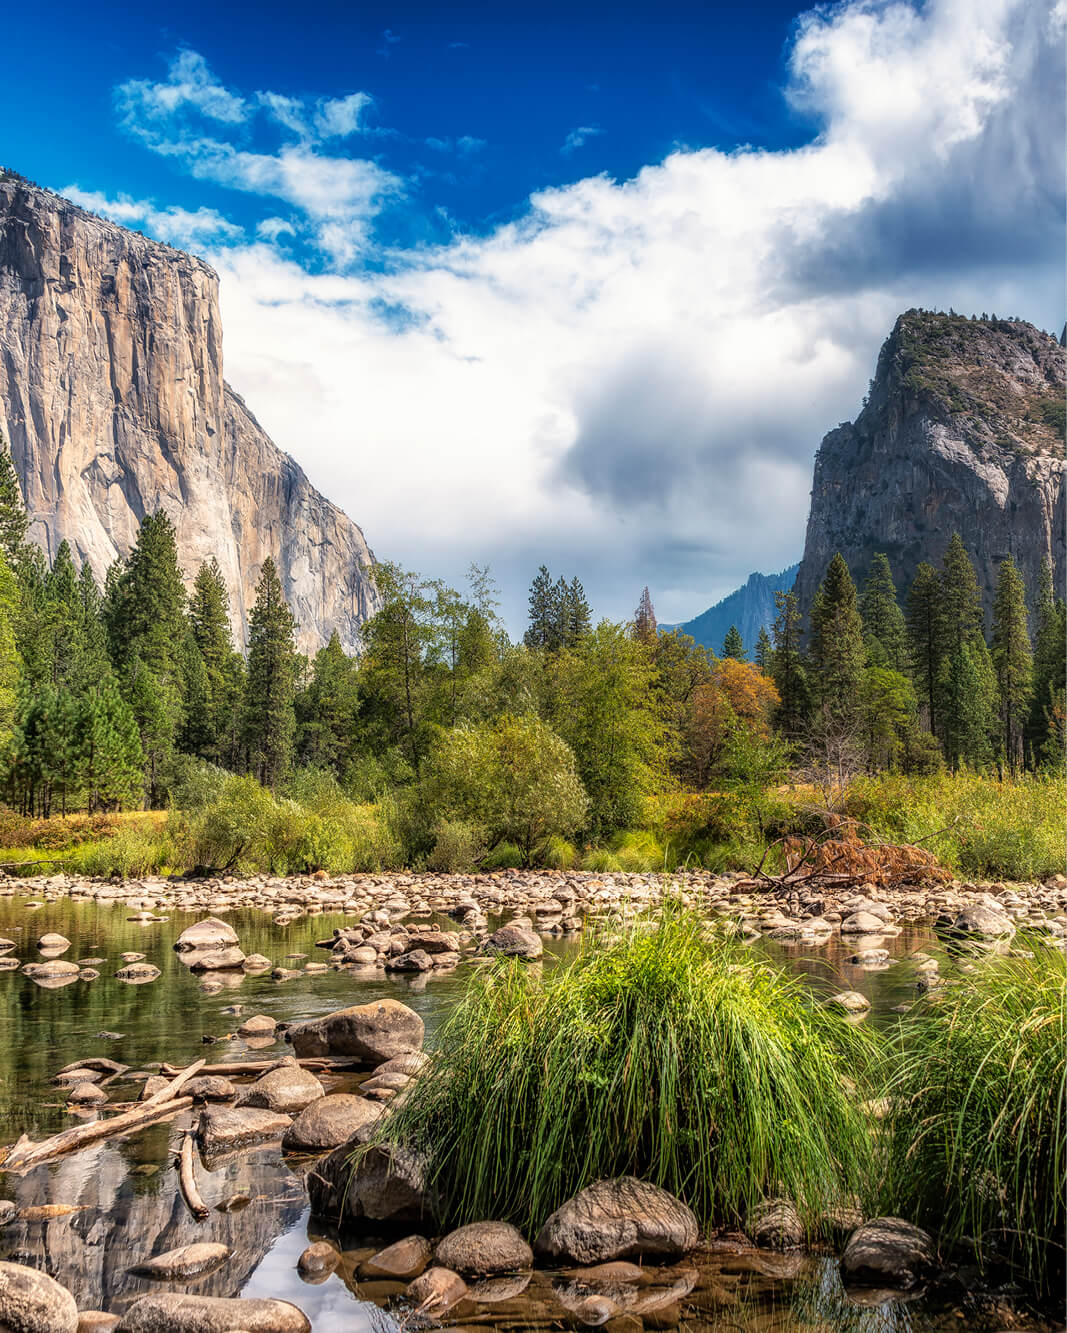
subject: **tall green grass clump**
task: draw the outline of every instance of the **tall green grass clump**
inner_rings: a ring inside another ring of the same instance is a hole
[[[631,1173],[683,1197],[705,1223],[742,1224],[749,1208],[773,1193],[793,1197],[813,1234],[825,1212],[861,1187],[867,1168],[869,1133],[853,1082],[870,1052],[865,1034],[817,1003],[802,984],[738,946],[711,935],[705,923],[671,904],[656,919],[640,922],[622,934],[587,937],[577,959],[542,977],[517,962],[496,964],[475,976],[441,1033],[432,1071],[413,1084],[381,1135],[426,1154],[442,1200],[442,1222],[450,1224],[489,1217],[532,1228],[575,1192],[601,1178]]]
[[[1064,1184],[1067,1172],[1065,980],[1067,973],[1063,951],[1035,944],[1032,958],[989,959],[913,1007],[904,1019],[890,1051],[883,1201],[885,1208],[929,1228],[950,1246],[966,1238],[977,1241],[980,1255],[1008,1260],[1022,1277],[1040,1288],[1062,1287],[1064,1275]]]

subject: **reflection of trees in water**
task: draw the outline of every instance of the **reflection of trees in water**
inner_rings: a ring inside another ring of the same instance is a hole
[[[278,1233],[296,1223],[306,1205],[303,1183],[279,1159],[277,1146],[264,1153],[242,1153],[213,1172],[197,1171],[204,1197],[210,1206],[243,1192],[252,1199],[245,1209],[230,1213],[212,1212],[208,1221],[197,1223],[181,1198],[165,1140],[146,1159],[145,1142],[136,1140],[119,1144],[101,1144],[8,1183],[21,1208],[55,1204],[78,1207],[77,1213],[38,1221],[17,1219],[0,1232],[0,1257],[45,1270],[73,1293],[80,1308],[118,1310],[143,1291],[171,1289],[171,1285],[131,1276],[129,1267],[152,1255],[207,1239],[230,1246],[233,1255],[218,1271],[176,1289],[216,1296],[236,1296],[270,1248]]]

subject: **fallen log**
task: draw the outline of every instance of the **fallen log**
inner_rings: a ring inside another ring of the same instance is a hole
[[[182,1143],[179,1159],[179,1184],[182,1195],[191,1212],[198,1221],[206,1219],[210,1211],[198,1189],[195,1174],[194,1158],[195,1148],[195,1135],[186,1130]]]
[[[277,1057],[266,1061],[232,1061],[207,1064],[202,1063],[198,1071],[206,1076],[211,1075],[236,1076],[262,1074],[277,1066],[281,1057]],[[310,1057],[298,1059],[299,1067],[313,1071],[337,1069],[360,1068],[366,1067],[366,1062],[357,1059],[344,1057]],[[164,1063],[160,1066],[160,1074],[171,1077],[183,1071],[179,1067]]]
[[[0,1169],[8,1171],[23,1171],[53,1157],[78,1150],[92,1143],[111,1136],[135,1131],[168,1118],[192,1106],[192,1097],[179,1097],[172,1100],[160,1102],[147,1101],[138,1105],[135,1109],[111,1118],[100,1120],[64,1131],[38,1143],[27,1142],[15,1145],[0,1165]]]
[[[178,1071],[170,1084],[144,1101],[143,1106],[148,1107],[166,1102],[175,1098],[181,1087],[197,1074],[203,1072],[206,1061],[203,1058],[182,1070]]]

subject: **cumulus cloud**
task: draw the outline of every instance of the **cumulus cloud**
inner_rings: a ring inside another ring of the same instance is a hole
[[[152,201],[134,199],[127,195],[110,198],[98,191],[84,190],[75,183],[62,188],[61,193],[82,207],[131,228],[143,229],[154,237],[174,245],[201,247],[220,243],[234,243],[244,238],[244,231],[215,210],[204,207],[192,211],[179,207],[158,208]]]
[[[526,583],[539,562],[582,577],[602,611],[623,617],[647,582],[664,621],[695,614],[757,570],[781,569],[801,554],[813,452],[825,431],[857,411],[881,342],[899,311],[913,305],[1009,311],[1055,328],[1062,322],[1063,0],[929,0],[925,6],[857,0],[803,17],[790,54],[787,94],[814,125],[809,143],[791,150],[679,150],[621,183],[602,175],[535,194],[520,217],[486,236],[456,235],[446,245],[378,256],[376,264],[310,272],[275,246],[269,223],[255,243],[210,245],[222,282],[228,375],[278,442],[296,454],[318,484],[363,524],[378,553],[456,579],[471,559],[493,561],[515,629],[520,628]],[[215,148],[182,150],[189,170],[295,202],[322,223],[322,243],[343,256],[346,229],[359,231],[385,191],[405,188],[356,168],[347,182],[334,162],[316,184],[314,148],[299,143],[265,161],[214,134]]]

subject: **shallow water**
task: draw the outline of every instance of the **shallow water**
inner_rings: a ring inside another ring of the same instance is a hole
[[[141,925],[123,905],[58,901],[33,909],[25,898],[0,898],[0,936],[16,941],[10,957],[38,962],[37,938],[53,930],[72,940],[64,959],[99,958],[100,979],[47,989],[18,971],[0,972],[0,1013],[4,1040],[0,1049],[0,1143],[24,1133],[38,1139],[77,1122],[50,1081],[59,1068],[81,1058],[104,1055],[138,1069],[162,1060],[179,1064],[285,1053],[282,1042],[254,1051],[232,1033],[242,1019],[224,1010],[239,1003],[245,1016],[263,1012],[280,1020],[306,1017],[389,995],[418,1009],[427,1025],[427,1044],[462,984],[467,968],[431,977],[362,976],[330,971],[275,983],[268,975],[219,974],[225,989],[207,994],[172,949],[173,940],[197,916],[177,913],[162,923]],[[52,1205],[53,1216],[23,1215],[0,1231],[0,1257],[44,1268],[73,1291],[80,1308],[122,1309],[135,1295],[159,1285],[131,1275],[127,1268],[154,1253],[208,1238],[229,1245],[234,1255],[220,1271],[180,1288],[205,1294],[285,1297],[303,1308],[317,1332],[400,1328],[399,1320],[378,1306],[401,1292],[400,1284],[357,1284],[353,1268],[368,1250],[346,1250],[340,1270],[316,1286],[300,1280],[295,1261],[310,1240],[323,1236],[309,1218],[299,1165],[281,1160],[276,1146],[241,1154],[198,1172],[202,1191],[211,1206],[240,1193],[250,1197],[245,1208],[196,1223],[179,1197],[172,1156],[188,1115],[125,1139],[96,1145],[19,1178],[0,1174],[0,1198],[12,1198],[24,1209]],[[644,1312],[619,1316],[608,1326],[617,1331],[659,1328],[770,1330],[802,1329],[841,1333],[945,1333],[951,1329],[1050,1328],[1009,1307],[893,1299],[862,1306],[841,1289],[834,1261],[746,1252],[708,1255],[695,1267],[657,1273],[655,1290],[630,1293]],[[871,972],[848,963],[857,946],[835,937],[828,946],[760,944],[822,990],[859,989],[872,1000],[871,1022],[893,1021],[894,1007],[915,998],[916,969],[905,961]],[[507,1329],[584,1327],[567,1309],[575,1295],[563,1278],[538,1272],[527,1292],[493,1304],[464,1304],[448,1316],[458,1328]],[[226,913],[246,953],[259,952],[291,968],[329,957],[314,944],[351,919],[337,915],[305,916],[279,927],[265,913],[249,910]],[[114,978],[125,951],[141,952],[163,972],[155,982],[134,986]],[[885,943],[895,958],[938,947],[929,930],[910,928]],[[575,942],[546,939],[546,968],[573,951]],[[138,1084],[112,1084],[114,1098],[137,1098]],[[351,1087],[353,1075],[335,1075],[327,1090]]]

